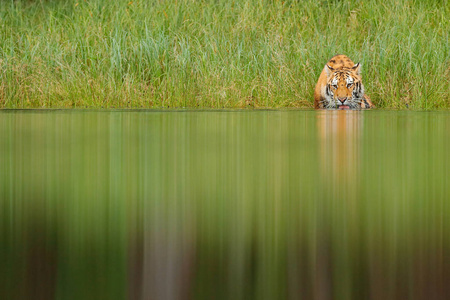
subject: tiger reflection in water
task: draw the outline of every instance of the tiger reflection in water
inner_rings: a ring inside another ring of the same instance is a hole
[[[315,258],[314,270],[315,274],[313,290],[314,299],[332,299],[335,280],[330,272],[338,259],[334,257],[335,253],[344,253],[351,247],[353,238],[358,240],[360,225],[358,193],[360,182],[361,139],[363,120],[363,111],[322,110],[318,112],[316,116],[319,141],[320,180],[323,184],[323,189],[319,192],[324,194],[317,203],[316,227]],[[334,223],[345,219],[346,226]],[[344,228],[348,229],[340,233],[335,231]],[[338,243],[333,237],[339,236]],[[362,253],[354,253],[355,256]]]
[[[363,112],[353,111],[320,111],[317,115],[317,122],[318,134],[320,138],[320,158],[322,174],[322,178],[332,187],[351,187],[358,178],[358,171],[360,152],[359,145],[363,123]]]

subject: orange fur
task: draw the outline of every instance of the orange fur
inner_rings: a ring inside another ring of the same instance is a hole
[[[314,106],[316,109],[327,108],[339,108],[340,105],[345,105],[355,109],[363,108],[373,108],[374,106],[368,95],[364,94],[364,89],[361,78],[359,63],[355,64],[352,60],[345,55],[336,55],[328,61],[321,73],[315,88],[314,97]],[[345,103],[339,101],[345,101]]]

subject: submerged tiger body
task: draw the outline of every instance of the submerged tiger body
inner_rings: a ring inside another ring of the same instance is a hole
[[[317,83],[314,94],[314,108],[319,109],[366,109],[374,107],[369,97],[364,92],[364,87],[362,82],[359,63],[355,64],[351,59],[344,55],[337,55],[332,58],[329,61],[324,67]]]

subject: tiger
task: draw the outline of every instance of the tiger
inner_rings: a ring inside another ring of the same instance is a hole
[[[323,69],[316,85],[314,95],[314,109],[367,109],[375,107],[372,102],[369,96],[365,94],[364,87],[362,83],[361,72],[361,65],[358,63],[355,64],[350,58],[345,55],[336,55],[330,59]]]

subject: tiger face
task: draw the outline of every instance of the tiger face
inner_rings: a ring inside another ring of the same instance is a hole
[[[360,70],[360,64],[358,63],[350,68],[344,67],[337,69],[335,69],[328,64],[326,65],[327,81],[325,89],[325,96],[323,100],[323,108],[346,109],[360,109],[364,94],[364,88],[361,81]]]
[[[324,67],[320,75],[314,91],[314,107],[317,109],[369,109],[375,107],[371,101],[370,97],[364,93],[364,87],[361,80],[360,67],[359,63],[355,64],[350,58],[345,55],[340,54],[332,57]]]

